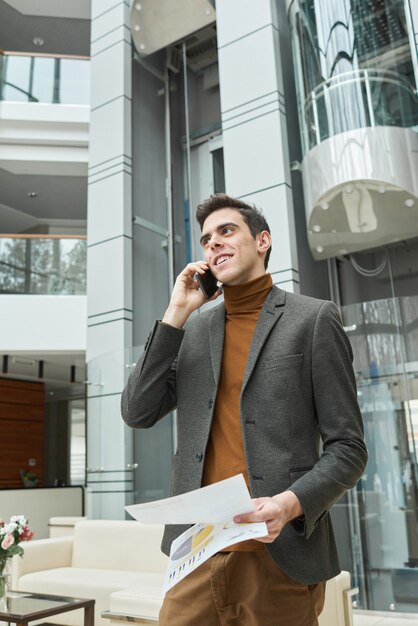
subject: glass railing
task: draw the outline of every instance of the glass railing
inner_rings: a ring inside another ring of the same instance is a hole
[[[80,295],[86,293],[86,262],[87,244],[86,237],[76,236],[46,235],[0,235],[0,294],[21,294]]]
[[[370,70],[359,70],[341,74],[321,83],[310,94],[305,104],[304,149],[311,149],[326,139],[343,132],[360,128],[380,126],[392,126],[418,129],[418,98],[410,83],[399,74],[390,71]]]
[[[335,525],[343,568],[351,570],[353,586],[359,586],[360,592],[357,602],[363,608],[386,611],[393,610],[414,613],[418,611],[418,355],[418,296],[371,301],[348,305],[342,308],[343,320],[353,348],[359,403],[363,418],[369,458],[365,472],[356,489],[334,507]]]
[[[0,100],[65,104],[81,104],[88,105],[90,101],[90,63],[88,57],[81,57],[57,55],[46,55],[0,51]]]
[[[144,349],[143,345],[102,354],[87,362],[87,406],[89,431],[87,441],[89,447],[87,476],[88,480],[97,481],[109,471],[119,467],[119,472],[128,480],[133,480],[133,493],[127,492],[126,503],[151,501],[169,496],[172,459],[176,437],[175,431],[176,425],[173,415],[167,415],[150,429],[131,429],[126,427],[126,435],[124,440],[126,448],[126,458],[132,462],[120,467],[120,447],[115,445],[115,441],[122,441],[119,428],[123,424],[120,412],[120,394]],[[132,433],[133,442],[128,434]]]

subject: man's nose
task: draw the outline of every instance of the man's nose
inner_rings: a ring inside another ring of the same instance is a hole
[[[213,248],[219,247],[221,244],[222,243],[218,235],[216,233],[212,235],[210,240],[209,243],[210,247]]]

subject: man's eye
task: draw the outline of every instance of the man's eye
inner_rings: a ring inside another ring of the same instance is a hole
[[[227,234],[228,233],[233,231],[233,228],[231,227],[226,227],[223,229],[223,233]]]

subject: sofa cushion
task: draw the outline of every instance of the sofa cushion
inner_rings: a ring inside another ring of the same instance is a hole
[[[167,557],[161,553],[160,547],[163,530],[163,525],[144,525],[134,521],[85,520],[75,523],[72,562],[73,567],[82,568],[150,572],[164,572],[167,565]]]
[[[112,613],[124,615],[145,617],[158,618],[159,613],[164,597],[162,591],[163,575],[160,582],[156,586],[155,581],[148,580],[142,585],[113,592],[110,597],[110,610]]]
[[[24,575],[19,580],[18,587],[19,591],[40,592],[48,594],[88,598],[95,598],[95,626],[109,626],[109,621],[102,618],[101,612],[110,608],[110,596],[112,592],[128,587],[139,590],[145,589],[148,596],[154,588],[156,596],[163,585],[164,573],[135,572],[112,570],[77,568],[60,568],[36,572]],[[53,618],[54,623],[65,624],[72,626],[82,626],[83,613],[78,609]]]

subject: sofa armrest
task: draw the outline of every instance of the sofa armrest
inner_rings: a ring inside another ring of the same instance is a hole
[[[25,574],[38,571],[71,566],[72,558],[73,536],[35,540],[24,544],[24,552],[23,557],[15,556],[12,560],[12,588],[17,590],[19,578]]]

